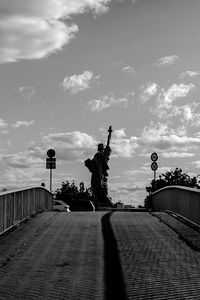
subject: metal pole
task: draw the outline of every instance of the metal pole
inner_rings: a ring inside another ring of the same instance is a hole
[[[52,191],[52,169],[50,169],[50,191]]]

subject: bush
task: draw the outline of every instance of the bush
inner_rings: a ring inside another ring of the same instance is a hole
[[[76,186],[74,181],[73,180],[71,184],[69,181],[65,181],[67,182],[62,182],[61,188],[57,189],[55,193],[55,198],[63,201],[68,204],[72,202],[70,201],[81,200],[89,200],[94,202],[91,191],[90,189],[85,189],[84,183],[80,181],[79,188]]]

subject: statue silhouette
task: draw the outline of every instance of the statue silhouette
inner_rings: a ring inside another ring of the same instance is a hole
[[[96,206],[101,205],[111,205],[111,201],[109,196],[108,195],[108,191],[107,180],[109,167],[108,162],[109,161],[111,152],[110,143],[112,131],[112,126],[110,126],[108,131],[109,133],[106,146],[104,146],[103,142],[98,144],[97,152],[94,156],[92,160],[88,158],[85,162],[86,167],[87,167],[92,174],[91,179],[91,186],[94,197],[95,195],[96,201]]]

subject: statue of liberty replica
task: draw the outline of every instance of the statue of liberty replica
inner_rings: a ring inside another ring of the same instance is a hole
[[[91,178],[91,185],[92,193],[95,199],[96,204],[96,208],[99,206],[111,206],[111,199],[108,194],[108,183],[107,185],[108,177],[108,172],[109,168],[108,164],[110,157],[111,152],[110,143],[112,131],[112,126],[110,126],[108,130],[108,135],[106,147],[102,142],[98,144],[97,152],[94,156],[92,160],[88,158],[85,162],[85,165],[89,170],[92,173]]]

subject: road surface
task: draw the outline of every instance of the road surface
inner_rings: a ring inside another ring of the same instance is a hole
[[[26,300],[61,299],[91,300],[103,299],[200,299],[200,252],[194,250],[181,240],[177,234],[156,217],[144,212],[75,212],[71,213],[47,212],[37,216],[14,231],[0,238],[0,299]]]

